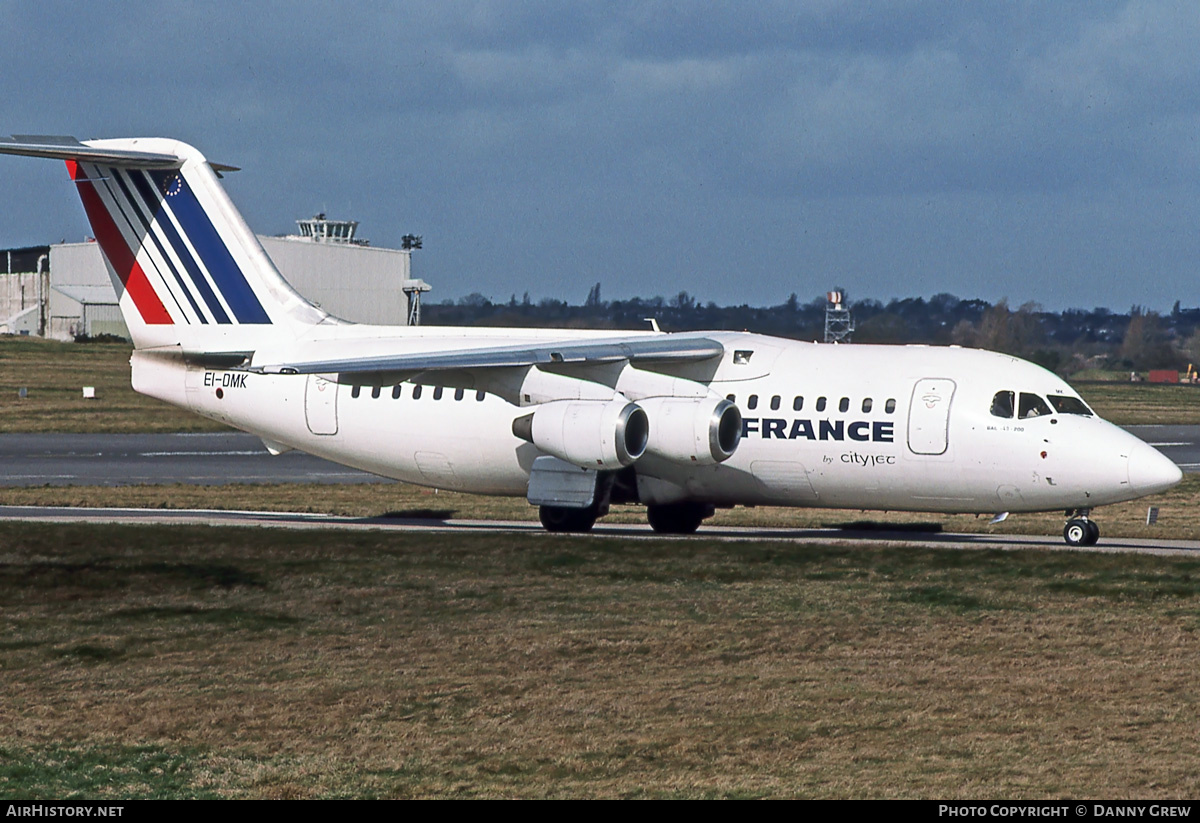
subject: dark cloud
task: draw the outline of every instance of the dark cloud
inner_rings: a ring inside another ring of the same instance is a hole
[[[7,132],[60,132],[85,136],[164,135],[191,141],[212,158],[245,167],[226,184],[253,227],[264,232],[288,231],[294,218],[320,210],[355,217],[374,241],[390,245],[411,230],[427,237],[417,267],[444,298],[477,291],[499,298],[524,292],[581,299],[592,282],[603,280],[606,297],[688,291],[705,300],[775,303],[791,292],[819,294],[835,279],[863,297],[943,292],[1048,305],[1193,304],[1200,90],[1200,7],[1182,3],[882,2],[759,3],[717,7],[702,3],[277,3],[230,7],[175,3],[77,4],[0,1],[0,42],[10,59],[0,80]],[[0,241],[12,246],[79,235],[87,231],[60,169],[5,159]]]

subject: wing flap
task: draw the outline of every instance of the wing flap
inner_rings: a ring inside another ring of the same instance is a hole
[[[724,351],[723,344],[710,338],[670,335],[657,335],[630,338],[565,341],[543,345],[475,348],[447,351],[410,353],[251,365],[246,370],[263,374],[388,373],[413,373],[459,369],[488,368],[506,368],[539,365],[611,363],[623,361],[642,362],[697,361],[720,356]]]

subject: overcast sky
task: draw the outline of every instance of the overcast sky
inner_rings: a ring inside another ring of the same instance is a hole
[[[225,185],[253,229],[263,234],[291,233],[296,219],[318,212],[361,221],[360,232],[377,245],[397,246],[403,233],[424,235],[413,272],[434,285],[434,301],[479,292],[497,301],[524,294],[581,302],[597,280],[605,299],[689,293],[703,302],[778,305],[793,291],[806,301],[841,283],[855,299],[952,294],[1049,308],[1200,305],[1200,2],[752,2],[500,2],[223,4],[0,2],[0,133],[55,133],[80,137],[166,136],[189,141],[214,161],[243,167]],[[0,247],[82,239],[90,231],[61,163],[0,156]]]

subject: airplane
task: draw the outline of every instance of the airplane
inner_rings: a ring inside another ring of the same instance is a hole
[[[820,344],[731,331],[687,332],[376,326],[344,322],[308,302],[283,279],[225,193],[218,177],[235,168],[210,162],[192,145],[161,138],[87,140],[38,135],[0,139],[0,153],[64,160],[103,254],[135,347],[131,359],[133,389],[259,436],[273,455],[295,449],[396,480],[430,487],[528,498],[549,532],[585,532],[616,503],[641,503],[655,532],[691,534],[719,507],[758,505],[983,514],[1064,510],[1066,544],[1093,546],[1101,535],[1091,509],[1164,491],[1181,481],[1181,470],[1154,448],[1098,416],[1061,377],[1014,356],[960,347]]]

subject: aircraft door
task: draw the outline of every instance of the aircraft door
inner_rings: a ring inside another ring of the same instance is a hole
[[[920,455],[942,455],[948,450],[948,431],[951,405],[956,386],[955,381],[945,378],[923,378],[915,384],[909,408],[907,439],[910,452]]]
[[[311,433],[318,435],[332,435],[338,432],[337,405],[338,384],[320,375],[309,374],[305,390],[305,412],[307,425]]]

